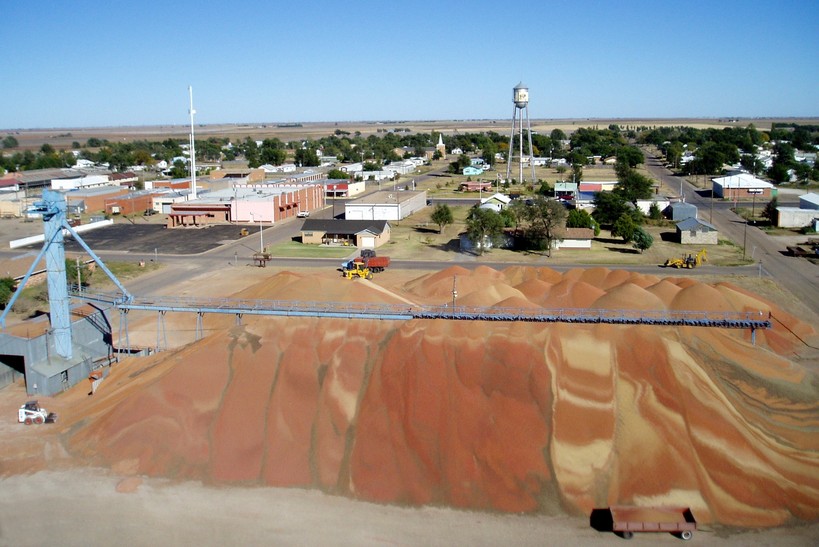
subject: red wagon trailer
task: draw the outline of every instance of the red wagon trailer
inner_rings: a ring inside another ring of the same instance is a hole
[[[591,518],[597,523],[596,528],[602,523],[607,528],[626,539],[631,539],[636,532],[661,532],[670,533],[684,540],[690,540],[696,528],[696,521],[689,507],[651,507],[613,506],[606,509],[595,509]]]

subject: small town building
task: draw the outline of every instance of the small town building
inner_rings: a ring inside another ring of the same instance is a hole
[[[96,213],[105,212],[107,203],[109,199],[121,197],[129,193],[127,188],[116,186],[102,186],[100,187],[77,190],[66,193],[66,201],[68,206],[83,201],[85,204],[85,211],[91,213]]]
[[[191,178],[183,178],[181,179],[162,179],[146,181],[144,186],[146,190],[158,190],[163,189],[180,190],[189,190],[191,186]]]
[[[554,190],[556,199],[566,201],[570,201],[576,198],[578,191],[578,184],[573,182],[557,181],[559,182],[555,182]]]
[[[460,183],[459,188],[462,191],[472,191],[474,192],[491,191],[493,183],[490,181],[465,181]]]
[[[799,200],[799,208],[809,210],[819,210],[819,193],[808,193],[801,196]]]
[[[104,207],[105,213],[109,215],[119,214],[126,215],[141,214],[148,210],[153,210],[153,199],[155,191],[144,190],[142,191],[132,192],[112,197],[105,198]]]
[[[594,230],[590,228],[566,228],[564,235],[553,243],[553,249],[583,249],[590,250],[592,245],[592,241],[594,237]]]
[[[297,169],[296,165],[292,163],[286,163],[277,166],[269,164],[262,165],[258,168],[265,170],[265,176],[280,173],[295,173]]]
[[[366,189],[366,185],[364,181],[359,180],[337,179],[323,179],[316,182],[324,187],[326,199],[335,199],[333,198],[344,199],[349,198],[363,193]]]
[[[800,196],[799,207],[791,207],[781,206],[776,208],[777,212],[776,226],[786,228],[800,228],[808,226],[814,226],[819,218],[819,194],[815,193],[811,193]]]
[[[55,190],[66,190],[66,191],[112,185],[110,178],[110,173],[92,173],[79,172],[70,174],[58,178],[52,179],[51,184],[51,188]]]
[[[360,171],[355,173],[355,177],[357,180],[370,181],[376,181],[391,180],[395,177],[396,173],[394,171],[384,170],[376,170],[372,171]]]
[[[482,199],[479,208],[494,210],[494,211],[499,212],[508,206],[512,200],[510,197],[500,193],[497,193],[489,197]]]
[[[377,248],[389,241],[391,228],[388,221],[384,220],[311,219],[306,219],[302,225],[301,234],[303,244],[332,245],[342,246],[347,245],[362,248]]]
[[[345,219],[352,220],[376,220],[399,221],[425,207],[427,195],[425,191],[379,191],[355,200],[345,204]]]
[[[667,211],[671,220],[677,222],[690,218],[698,218],[698,208],[693,204],[682,202],[675,202],[668,207]]]
[[[261,182],[265,180],[266,174],[265,170],[261,168],[251,168],[247,165],[233,164],[226,166],[227,162],[221,168],[211,171],[210,176],[211,179],[239,179],[248,183]]]
[[[677,223],[676,228],[677,236],[681,244],[714,245],[718,244],[718,230],[711,224],[706,222],[692,217]]]
[[[468,166],[463,168],[462,174],[468,176],[476,176],[481,175],[485,172],[482,168],[474,166]]]
[[[578,191],[586,193],[593,192],[600,192],[613,191],[619,182],[615,181],[581,181],[578,185]]]
[[[411,174],[415,172],[417,168],[415,162],[408,159],[396,162],[392,162],[384,166],[383,169],[385,171],[392,171],[397,174],[402,175]]]
[[[38,169],[9,173],[3,179],[5,187],[11,186],[10,180],[14,180],[19,189],[29,195],[31,194],[32,190],[39,190],[52,187],[52,181],[57,180],[75,181],[76,184],[84,180],[102,181],[96,177],[105,177],[105,184],[110,184],[108,177],[110,171],[99,168],[86,169],[66,168],[47,168],[45,169]],[[91,179],[86,179],[86,177],[94,177]]]
[[[755,199],[768,201],[776,195],[774,185],[747,173],[742,173],[723,177],[712,178],[712,189],[714,196],[722,199],[747,201]]]
[[[797,207],[791,207],[781,206],[776,208],[777,214],[776,223],[777,227],[788,228],[801,228],[813,225],[815,220],[819,218],[819,211],[811,209],[804,209]]]
[[[10,177],[6,177],[4,178],[0,178],[0,192],[5,193],[12,193],[20,191],[20,181],[14,178]]]
[[[275,223],[288,218],[296,217],[299,212],[317,209],[324,207],[324,188],[317,184],[291,184],[282,182],[248,185],[238,184],[233,187],[207,193],[195,200],[171,203],[166,225],[170,228],[182,226],[198,226],[223,223]]]
[[[667,209],[671,204],[670,199],[663,197],[659,197],[652,199],[639,199],[635,202],[637,207],[644,215],[649,216],[651,208],[653,204],[657,205],[659,211],[661,212]]]
[[[158,213],[166,214],[170,213],[172,204],[188,201],[190,197],[190,191],[188,190],[177,191],[173,190],[160,190],[154,192],[154,196],[152,200],[152,209]]]

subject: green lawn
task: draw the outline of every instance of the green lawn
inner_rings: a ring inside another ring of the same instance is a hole
[[[299,242],[289,241],[276,245],[272,245],[266,248],[267,252],[275,257],[294,258],[343,258],[348,256],[357,251],[356,247],[347,246],[333,247],[314,245],[306,245]]]

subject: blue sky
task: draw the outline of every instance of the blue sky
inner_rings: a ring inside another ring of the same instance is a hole
[[[521,81],[529,86],[531,118],[819,116],[819,1],[624,1],[524,2],[514,12],[502,1],[270,1],[119,1],[32,2],[8,0],[2,3],[4,55],[0,59],[0,128],[75,127],[188,123],[188,85],[193,87],[197,124],[219,123],[508,118],[512,115],[512,88]]]

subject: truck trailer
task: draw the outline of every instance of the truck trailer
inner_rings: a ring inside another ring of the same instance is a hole
[[[590,518],[591,526],[599,531],[610,531],[626,539],[631,539],[635,533],[652,532],[670,533],[683,540],[691,539],[696,528],[696,521],[689,507],[646,507],[624,506],[613,506],[606,508],[593,510]]]

